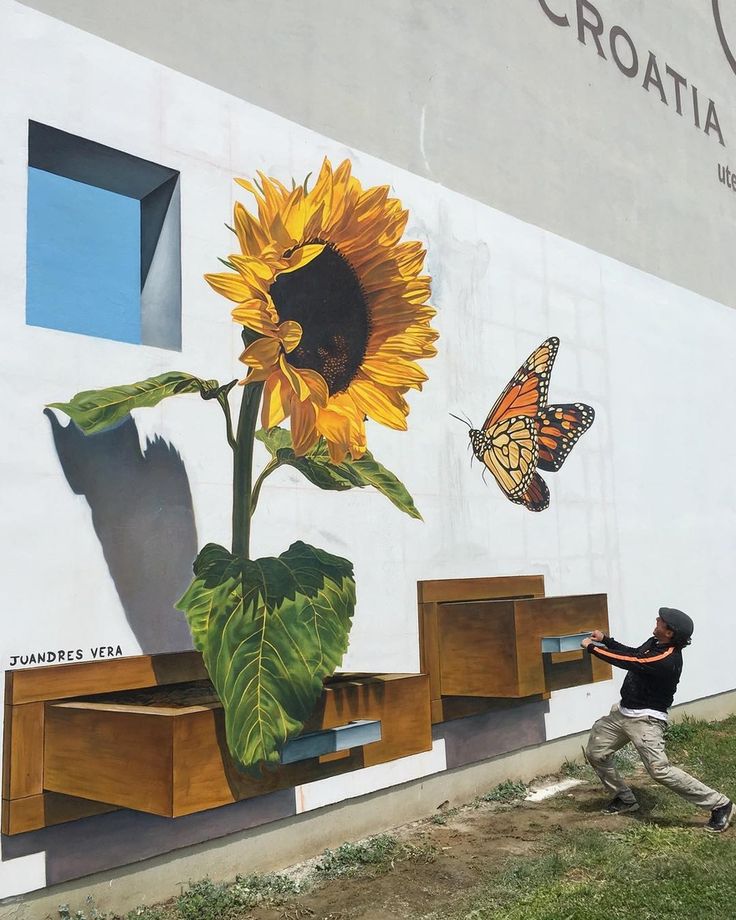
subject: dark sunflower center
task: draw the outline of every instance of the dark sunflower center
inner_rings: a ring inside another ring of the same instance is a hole
[[[346,389],[354,377],[365,356],[370,328],[367,303],[355,273],[347,261],[328,244],[318,256],[302,268],[279,276],[271,286],[270,293],[278,312],[280,321],[293,320],[301,325],[303,333],[299,346],[287,356],[289,363],[298,368],[310,368],[321,374],[326,382],[331,395]]]

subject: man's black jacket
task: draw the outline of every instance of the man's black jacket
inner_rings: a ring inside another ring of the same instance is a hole
[[[591,644],[587,646],[588,652],[603,660],[628,671],[621,689],[621,705],[630,709],[651,709],[664,712],[671,706],[682,669],[682,651],[672,645],[662,645],[653,637],[637,648],[628,647],[605,635],[602,647]]]

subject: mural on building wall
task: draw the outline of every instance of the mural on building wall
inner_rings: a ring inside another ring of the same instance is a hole
[[[575,444],[593,423],[595,416],[594,408],[583,403],[547,405],[550,376],[559,347],[559,339],[551,336],[541,344],[518,369],[496,401],[480,429],[470,428],[469,435],[474,454],[493,475],[500,488],[509,500],[534,512],[545,510],[549,505],[550,496],[548,486],[537,470],[552,472],[559,470]]]
[[[264,480],[282,466],[293,466],[318,488],[336,491],[373,486],[409,516],[421,518],[406,487],[367,450],[366,419],[405,431],[409,406],[404,395],[412,388],[420,390],[427,377],[417,361],[434,356],[437,333],[429,324],[436,311],[428,304],[431,278],[422,273],[426,251],[419,241],[401,241],[409,215],[385,185],[363,189],[346,159],[334,170],[326,158],[311,189],[308,178],[288,188],[276,179],[235,180],[256,199],[255,214],[236,202],[232,229],[240,251],[221,260],[228,271],[205,276],[213,289],[234,303],[231,316],[242,328],[246,377],[223,384],[174,370],[133,384],[83,392],[52,407],[66,412],[86,435],[102,431],[124,419],[134,409],[154,406],[171,395],[197,394],[221,408],[233,461],[232,546],[206,544],[194,561],[194,579],[179,603],[225,711],[227,744],[234,760],[243,770],[278,761],[285,741],[299,733],[320,695],[324,679],[335,672],[347,648],[356,595],[352,563],[298,540],[277,558],[250,559],[250,529]],[[265,445],[272,458],[254,481],[252,465],[255,437]],[[237,421],[231,416],[230,397],[239,382],[244,387]]]

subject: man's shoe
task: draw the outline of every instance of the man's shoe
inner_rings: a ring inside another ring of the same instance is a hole
[[[639,803],[635,801],[631,802],[627,802],[617,795],[610,803],[602,809],[602,814],[621,814],[629,812],[633,812],[639,810]]]
[[[716,808],[711,811],[711,818],[705,826],[705,830],[715,833],[720,833],[726,830],[730,825],[734,810],[734,804],[730,801],[724,805]]]

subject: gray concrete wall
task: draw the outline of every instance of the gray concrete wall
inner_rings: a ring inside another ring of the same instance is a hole
[[[593,28],[583,28],[580,42],[575,0],[546,0],[548,10],[568,26],[554,23],[539,0],[372,0],[368,3],[355,0],[153,0],[30,0],[27,4],[284,116],[582,244],[735,307],[736,303],[736,261],[729,256],[735,237],[736,193],[718,181],[718,165],[736,168],[736,75],[719,40],[711,1],[580,0],[583,17],[595,27],[602,23],[599,55]],[[736,50],[736,8],[731,0],[719,0],[724,33]],[[713,126],[705,134],[709,98],[713,98],[725,147]],[[666,104],[647,65],[654,51]],[[639,56],[637,76],[625,76],[633,61],[629,40]],[[698,89],[698,115],[693,111],[692,84]],[[619,60],[618,67],[611,52],[611,27]]]
[[[349,840],[353,841],[430,815],[446,800],[452,807],[469,801],[507,779],[527,781],[556,772],[565,760],[581,760],[581,750],[587,740],[587,731],[524,749],[479,763],[429,777],[253,829],[115,870],[0,902],[0,920],[31,920],[56,915],[60,903],[84,908],[84,899],[90,895],[99,909],[124,913],[140,905],[156,903],[178,894],[191,881],[208,876],[214,880],[231,880],[239,873],[279,870]],[[736,690],[674,707],[671,714],[675,720],[689,717],[710,720],[722,719],[736,712]]]

